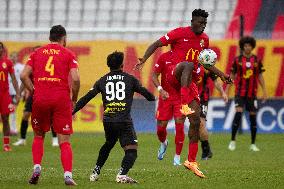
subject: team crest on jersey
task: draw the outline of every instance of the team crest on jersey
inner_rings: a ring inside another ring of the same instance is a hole
[[[196,73],[199,74],[201,70],[198,66]]]
[[[246,67],[249,68],[251,67],[251,62],[246,62]]]
[[[204,45],[204,40],[202,38],[200,41],[200,45],[203,49]]]
[[[4,62],[3,61],[2,66],[5,70],[7,68],[7,64]]]

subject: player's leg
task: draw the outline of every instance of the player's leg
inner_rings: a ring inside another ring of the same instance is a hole
[[[209,142],[209,138],[208,131],[206,127],[206,119],[208,106],[208,102],[202,102],[201,104],[201,108],[200,121],[201,119],[200,126],[200,138],[202,151],[202,155],[201,159],[206,160],[209,158],[212,158],[213,155],[211,150]]]
[[[256,152],[261,150],[256,146],[256,144],[255,143],[257,131],[257,125],[256,121],[257,109],[258,108],[257,103],[257,99],[248,99],[247,104],[247,109],[249,112],[250,125],[251,135],[251,141],[250,150],[254,151]]]
[[[1,96],[0,103],[0,111],[2,120],[3,128],[3,150],[6,151],[11,151],[10,144],[10,129],[9,118],[9,114],[14,111],[14,107],[12,103],[12,100],[9,94],[7,93],[3,93],[5,94],[0,95]]]
[[[235,108],[236,112],[234,117],[232,125],[231,140],[228,147],[229,150],[234,151],[236,148],[236,141],[235,143],[236,137],[237,131],[238,131],[242,116],[244,103],[244,98],[235,96]]]
[[[59,145],[58,138],[56,133],[53,128],[53,126],[51,126],[52,140],[52,146],[54,147],[58,147]]]
[[[199,169],[198,165],[196,161],[196,158],[198,150],[199,133],[200,121],[200,104],[195,100],[194,100],[190,103],[189,107],[193,110],[196,111],[188,116],[190,124],[190,127],[188,133],[189,140],[188,155],[188,159],[185,161],[184,166],[188,169],[190,169],[193,173],[201,178],[202,178],[206,177],[204,175]]]
[[[73,134],[72,119],[72,112],[71,101],[69,98],[64,97],[60,98],[60,102],[53,102],[51,106],[52,112],[52,116],[51,123],[55,132],[57,135],[59,143],[60,151],[61,162],[64,172],[64,180],[66,185],[77,185],[73,179],[72,176],[73,160],[73,156],[72,147],[70,143],[71,134]]]
[[[10,151],[11,151],[10,144],[10,133],[9,118],[9,114],[1,114],[1,116],[3,127],[3,150],[7,152]]]
[[[90,176],[90,181],[97,181],[99,178],[100,172],[106,161],[107,160],[110,153],[110,152],[115,145],[118,139],[118,124],[116,123],[108,122],[104,122],[103,125],[104,125],[105,137],[106,140],[102,147],[100,149],[96,164]]]
[[[15,100],[15,95],[13,95],[11,96],[14,107],[14,111],[10,113],[9,117],[10,123],[10,134],[13,135],[17,135],[17,131],[16,120],[16,112],[17,106],[15,102],[16,98]]]
[[[34,134],[33,142],[32,147],[32,155],[34,168],[33,170],[33,174],[29,181],[30,184],[37,184],[40,176],[41,174],[41,164],[44,152],[44,143],[45,133],[49,131],[51,117],[51,113],[48,104],[42,101],[35,101],[33,104],[32,116],[31,121],[32,119],[32,126]]]
[[[129,171],[133,166],[137,157],[137,153],[138,143],[136,133],[134,129],[133,124],[132,122],[128,122],[120,124],[119,128],[120,130],[119,135],[119,139],[121,147],[124,149],[125,153],[124,157],[121,163],[121,167],[118,174],[115,180],[119,183],[137,183],[137,181],[133,179],[128,176],[127,175]]]
[[[184,130],[184,126],[185,116],[182,115],[180,111],[181,103],[180,105],[180,100],[174,102],[174,110],[175,126],[175,130],[176,132],[175,137],[176,151],[175,149],[174,163],[172,164],[177,165],[181,165],[180,160],[180,154],[181,154],[184,142],[185,135]]]
[[[171,104],[172,103],[168,100],[164,100],[161,98],[159,98],[157,110],[156,114],[157,124],[157,135],[160,142],[160,146],[158,152],[158,159],[161,160],[164,158],[168,144],[167,135],[167,130],[166,130],[168,122],[173,116],[173,112]]]
[[[24,108],[24,110],[21,123],[20,132],[21,137],[20,138],[17,142],[13,143],[13,145],[18,146],[27,144],[26,143],[26,135],[28,127],[29,119],[31,117],[32,107],[32,96],[29,96],[27,100],[26,101]]]

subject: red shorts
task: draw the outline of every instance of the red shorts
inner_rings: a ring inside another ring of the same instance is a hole
[[[180,111],[181,107],[181,103],[180,100],[176,100],[168,99],[164,100],[161,98],[159,98],[157,110],[156,115],[156,119],[162,121],[166,121],[170,120],[174,117],[175,118],[180,118],[183,116]]]
[[[48,132],[50,129],[51,125],[56,133],[61,134],[71,134],[73,133],[72,122],[72,104],[70,98],[66,97],[62,98],[58,98],[54,100],[46,100],[34,99],[32,107],[32,126],[34,131],[39,131]]]
[[[194,80],[193,79],[189,87],[191,92],[191,94],[189,96],[189,104],[192,100],[196,100],[199,104],[200,102],[200,100],[198,88]],[[180,90],[181,86],[179,82],[176,78],[174,74],[174,71],[175,67],[173,67],[173,71],[168,74],[167,76],[167,80],[168,82],[172,87],[173,88],[178,92],[180,93]]]
[[[9,92],[4,92],[2,93],[1,91],[0,96],[0,114],[5,115],[7,115],[14,111],[15,107],[12,102],[12,99],[10,95],[9,96]]]

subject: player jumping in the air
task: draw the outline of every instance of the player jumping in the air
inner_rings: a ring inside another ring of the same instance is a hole
[[[157,48],[171,44],[172,56],[172,61],[178,65],[174,67],[168,72],[167,81],[178,90],[181,96],[182,110],[181,110],[183,114],[189,117],[190,127],[188,135],[190,140],[188,154],[188,159],[185,161],[184,166],[194,172],[198,177],[205,178],[204,174],[199,169],[196,159],[198,148],[200,117],[200,110],[198,90],[196,83],[197,77],[196,73],[198,66],[198,56],[201,51],[209,47],[209,37],[203,32],[206,26],[207,22],[208,13],[201,9],[195,9],[192,14],[191,26],[177,28],[171,31],[149,46],[143,57],[139,59],[141,61],[136,65],[135,69],[141,69],[146,60],[152,55]],[[209,70],[221,77],[223,81],[228,81],[231,79],[215,67],[213,65]]]
[[[136,183],[138,182],[126,175],[132,167],[137,157],[137,151],[138,143],[132,120],[130,113],[134,94],[136,92],[141,94],[149,101],[154,101],[155,97],[145,88],[141,86],[140,82],[133,76],[123,72],[123,65],[124,53],[115,51],[107,57],[107,64],[110,69],[109,73],[99,79],[94,85],[89,92],[78,101],[74,110],[73,114],[80,110],[82,108],[93,98],[99,93],[101,92],[104,109],[103,126],[104,126],[106,142],[101,148],[99,154],[96,165],[90,177],[90,181],[96,181],[98,180],[101,169],[108,158],[110,152],[118,140],[119,140],[121,147],[125,150],[125,155],[121,163],[121,167],[116,177],[116,181],[119,183]]]
[[[232,132],[231,141],[228,147],[230,151],[236,150],[236,141],[235,143],[236,134],[238,130],[243,112],[245,107],[249,114],[251,134],[251,141],[250,150],[255,151],[259,151],[259,148],[255,144],[257,129],[256,116],[258,108],[257,95],[258,81],[263,91],[263,97],[264,101],[267,97],[267,95],[264,78],[262,74],[265,70],[261,61],[256,55],[252,54],[252,50],[256,47],[256,41],[253,37],[247,36],[240,39],[239,43],[240,49],[243,51],[243,55],[237,56],[234,60],[231,71],[231,77],[235,79],[235,105],[236,111],[232,126]],[[231,85],[227,85],[226,92],[228,93],[229,89]]]
[[[167,136],[167,132],[166,128],[169,120],[174,116],[175,122],[175,128],[176,132],[175,139],[176,151],[173,162],[174,165],[181,165],[180,160],[180,156],[182,149],[184,141],[184,117],[180,111],[181,104],[179,92],[172,88],[166,80],[166,75],[171,67],[176,65],[171,61],[172,52],[169,51],[162,54],[158,59],[158,60],[154,66],[153,70],[152,80],[154,84],[157,88],[159,92],[159,98],[157,110],[156,114],[157,124],[157,135],[161,143],[158,152],[158,159],[161,160],[163,159],[166,152],[167,147],[168,143]],[[161,83],[158,78],[161,74]]]
[[[14,111],[14,105],[12,104],[12,100],[9,91],[8,74],[10,75],[12,82],[14,88],[16,93],[15,102],[17,105],[20,99],[20,94],[17,80],[16,79],[14,72],[13,63],[7,57],[5,51],[4,45],[1,41],[0,43],[0,112],[3,125],[3,150],[7,152],[11,151],[10,144],[10,131],[9,118],[9,114]]]
[[[49,131],[51,124],[57,134],[59,142],[61,154],[61,162],[63,167],[65,184],[68,185],[77,185],[72,178],[72,167],[73,155],[70,143],[70,136],[73,132],[72,123],[72,104],[76,103],[80,86],[80,82],[78,70],[78,64],[73,53],[65,47],[67,38],[66,32],[65,28],[60,25],[56,25],[51,28],[49,37],[50,43],[37,49],[31,55],[21,75],[21,79],[26,88],[33,94],[32,115],[32,125],[34,133],[34,137],[32,147],[32,152],[34,168],[33,174],[29,181],[30,184],[37,184],[39,178],[41,173],[41,163],[44,152],[43,148],[45,133]],[[72,87],[72,100],[70,97],[70,88],[68,82],[69,73],[71,75]],[[33,76],[33,83],[30,77],[31,73]]]

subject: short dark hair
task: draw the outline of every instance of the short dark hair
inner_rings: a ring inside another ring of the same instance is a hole
[[[54,25],[56,26],[52,26],[52,28],[50,30],[49,40],[53,42],[57,42],[61,40],[62,37],[66,36],[66,31],[64,27],[60,25]]]
[[[198,16],[206,18],[209,16],[209,13],[202,9],[195,9],[192,13],[192,18],[195,17],[200,17]]]
[[[124,56],[124,54],[125,53],[116,51],[108,55],[107,59],[107,63],[108,67],[112,70],[119,69],[123,62]]]
[[[250,44],[252,47],[254,49],[256,45],[256,41],[254,37],[249,36],[246,36],[242,37],[239,41],[239,46],[242,51],[243,49],[245,44]]]
[[[3,42],[0,41],[0,47],[1,45],[4,50],[4,46]]]

